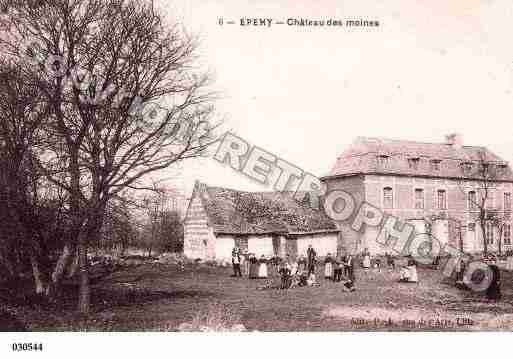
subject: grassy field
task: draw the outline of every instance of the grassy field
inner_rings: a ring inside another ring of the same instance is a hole
[[[418,330],[513,330],[513,293],[511,273],[503,272],[503,300],[498,303],[488,303],[481,295],[458,289],[437,270],[419,269],[419,284],[397,283],[398,273],[385,270],[366,273],[358,269],[356,273],[356,292],[344,293],[339,284],[320,279],[320,286],[287,290],[270,289],[260,290],[256,288],[264,284],[263,280],[252,280],[230,277],[231,269],[189,264],[183,271],[175,265],[146,264],[115,273],[93,288],[93,312],[86,320],[73,313],[74,298],[65,298],[57,307],[49,308],[34,305],[17,308],[17,315],[26,323],[30,330],[39,331],[81,330],[104,331],[176,330],[184,322],[214,326],[220,323],[226,326],[241,324],[248,330],[267,331]],[[272,279],[276,285],[280,281],[275,274]]]

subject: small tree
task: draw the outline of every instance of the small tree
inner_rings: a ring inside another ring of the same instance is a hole
[[[160,240],[161,245],[163,250],[170,252],[180,252],[183,250],[184,232],[184,227],[179,212],[171,210],[165,210],[161,215],[161,220],[159,232]]]

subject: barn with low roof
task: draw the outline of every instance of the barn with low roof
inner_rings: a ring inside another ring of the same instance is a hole
[[[184,218],[184,255],[190,258],[197,259],[225,260],[230,258],[232,249],[236,246],[258,256],[279,256],[305,254],[308,246],[312,245],[321,257],[329,253],[336,253],[339,233],[336,223],[319,210],[314,209],[310,206],[308,193],[301,202],[295,198],[293,192],[248,192],[219,187],[213,187],[197,181]]]

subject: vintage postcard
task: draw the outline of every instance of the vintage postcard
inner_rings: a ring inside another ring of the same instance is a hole
[[[0,0],[0,332],[16,333],[16,341],[0,335],[3,348],[12,356],[19,352],[45,352],[49,343],[36,333],[119,332],[174,332],[167,340],[192,332],[197,343],[214,333],[308,332],[307,341],[318,332],[513,332],[513,244],[512,239],[513,141],[510,118],[513,114],[513,47],[509,42],[513,21],[513,3],[505,0],[322,0],[315,2],[303,0]]]

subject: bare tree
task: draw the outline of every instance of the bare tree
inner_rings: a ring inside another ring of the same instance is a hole
[[[493,204],[493,195],[496,190],[497,184],[503,177],[508,169],[504,163],[491,156],[484,148],[477,152],[476,158],[465,162],[461,162],[461,169],[462,177],[458,184],[460,189],[466,197],[469,209],[476,212],[478,222],[482,233],[483,247],[484,254],[488,254],[488,239],[494,234],[489,231],[497,230],[501,237],[504,217],[498,212],[496,208],[492,208]]]
[[[159,233],[162,220],[162,216],[166,208],[167,203],[168,199],[166,192],[163,188],[159,188],[155,183],[153,186],[153,194],[145,197],[143,201],[146,209],[147,214],[148,218],[148,235],[146,239],[146,248],[148,252],[148,257],[151,257],[152,251],[157,244],[159,237]]]
[[[42,246],[44,246],[44,231],[42,211],[45,198],[40,189],[41,185],[41,176],[34,167],[35,155],[32,150],[41,140],[41,127],[47,115],[46,107],[40,103],[40,97],[35,89],[31,84],[31,79],[24,75],[22,67],[2,60],[0,64],[0,180],[2,196],[2,210],[7,218],[3,222],[12,228],[0,234],[6,242],[10,236],[10,243],[4,243],[4,247],[17,252],[15,263],[20,263],[25,255],[29,256],[36,285],[36,293],[41,294],[45,291],[44,281],[44,274],[41,270],[39,260],[42,255]],[[7,253],[2,256],[4,263],[13,275],[19,274],[20,270],[14,269]]]
[[[36,63],[32,70],[39,90],[46,98],[50,111],[50,120],[46,128],[51,144],[40,149],[44,161],[38,162],[39,168],[49,181],[66,190],[69,195],[69,208],[71,223],[67,252],[71,254],[76,246],[78,252],[81,282],[78,308],[82,313],[88,313],[90,293],[88,278],[87,249],[91,241],[98,241],[108,202],[127,188],[144,188],[143,178],[152,172],[164,169],[183,160],[203,155],[208,145],[213,142],[211,119],[214,96],[209,90],[209,76],[197,66],[197,41],[183,30],[179,24],[169,25],[149,1],[121,0],[76,0],[42,1],[37,7],[19,0],[10,0],[3,45],[9,58],[21,63]],[[66,258],[61,261],[59,273],[63,272],[67,262]],[[35,43],[29,50],[19,44]],[[27,58],[27,54],[33,55],[39,62]],[[66,172],[66,177],[54,174]]]

